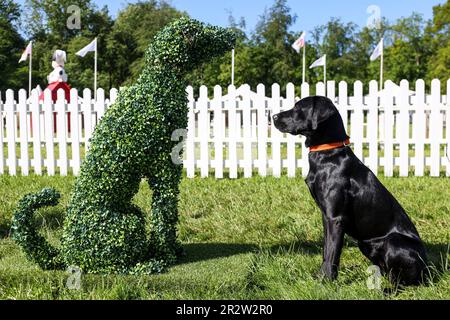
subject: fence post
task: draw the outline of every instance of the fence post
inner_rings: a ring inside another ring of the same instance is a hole
[[[302,150],[301,169],[302,167],[302,176],[305,177],[308,175],[310,169],[309,162],[309,151],[307,147],[306,146],[306,139],[303,135],[301,138]],[[308,83],[303,83],[301,87],[301,98],[303,99],[310,96],[309,85]]]
[[[214,135],[215,157],[215,175],[216,179],[222,179],[223,177],[224,166],[223,149],[223,142],[224,138],[223,133],[223,121],[222,98],[222,87],[218,85],[214,87],[214,98],[212,102],[212,106],[214,114]]]
[[[6,128],[8,144],[8,158],[7,163],[9,170],[9,175],[15,176],[17,171],[16,148],[16,133],[15,118],[14,120],[15,114],[15,109],[14,92],[11,90],[7,90],[6,95],[6,102],[5,106],[6,116]]]
[[[280,142],[282,134],[274,125],[271,118],[271,129],[272,151],[272,162],[273,176],[277,178],[281,176],[281,146]],[[271,101],[272,105],[272,116],[280,112],[280,104],[281,100],[280,93],[280,86],[275,83],[272,87],[272,97]]]
[[[200,163],[201,177],[206,179],[209,175],[209,150],[210,128],[210,119],[208,107],[208,90],[206,86],[200,86],[200,95],[198,100],[199,108],[199,116],[198,125],[199,129],[200,149]]]
[[[46,163],[47,171],[49,176],[55,176],[55,166],[54,143],[54,127],[53,104],[51,90],[47,89],[44,92],[44,103],[43,107],[44,113],[44,119],[46,147]]]
[[[415,176],[420,177],[424,176],[424,172],[426,161],[425,150],[426,128],[426,120],[425,107],[426,103],[425,88],[425,84],[424,80],[419,79],[416,83],[416,89],[415,112],[413,122],[413,134],[415,145]]]
[[[187,178],[195,178],[195,139],[196,133],[195,118],[194,107],[195,101],[194,96],[193,87],[190,86],[186,89],[188,98],[188,132],[186,144],[186,164],[185,166],[187,170]]]
[[[266,106],[266,102],[265,87],[262,83],[257,86],[257,98],[256,105],[257,103],[258,121],[258,161],[259,175],[263,177],[267,177],[267,153],[268,131],[268,118]]]
[[[441,91],[440,82],[437,78],[432,81],[431,92],[431,104],[430,127],[431,153],[430,174],[433,177],[440,177],[441,157],[441,153],[440,142],[441,144],[443,130],[441,108]]]
[[[19,92],[19,102],[18,107],[19,115],[20,137],[20,161],[21,173],[24,177],[29,175],[29,165],[28,142],[28,128],[27,123],[28,115],[27,117],[28,112],[27,93],[23,88]]]
[[[250,86],[246,84],[243,87],[243,133],[244,141],[243,145],[244,149],[244,178],[251,178],[253,173],[252,154],[252,134],[251,129],[252,131],[251,120],[251,107],[250,92],[251,94]]]
[[[369,167],[375,175],[378,175],[379,155],[378,151],[379,143],[378,136],[379,138],[379,129],[378,122],[379,112],[378,105],[379,107],[378,88],[378,82],[373,80],[369,85],[369,94],[368,101],[369,109],[367,117],[367,136],[369,143]]]
[[[287,156],[288,178],[295,178],[296,174],[296,137],[292,135],[288,134],[287,137]],[[285,102],[287,103],[286,109],[292,109],[295,105],[295,87],[293,83],[289,83],[286,88],[286,98]]]
[[[400,113],[398,118],[399,124],[399,132],[397,132],[397,136],[399,140],[400,148],[400,171],[399,173],[401,177],[408,177],[409,173],[409,140],[410,124],[409,111],[410,107],[409,100],[409,82],[403,79],[400,84],[400,96],[398,99],[397,104],[400,109]]]

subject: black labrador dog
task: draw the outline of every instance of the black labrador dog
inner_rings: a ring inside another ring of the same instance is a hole
[[[277,129],[284,133],[295,135],[302,135],[306,137],[306,146],[312,149],[309,156],[310,170],[306,182],[313,197],[323,214],[324,238],[323,264],[320,272],[327,278],[334,281],[337,277],[345,233],[357,240],[360,249],[365,256],[385,274],[389,275],[392,281],[404,285],[416,285],[422,282],[427,268],[427,258],[423,243],[414,225],[400,204],[369,169],[357,158],[348,146],[349,140],[344,127],[342,119],[337,109],[328,98],[317,96],[307,98],[298,102],[293,109],[273,116],[274,123]]]

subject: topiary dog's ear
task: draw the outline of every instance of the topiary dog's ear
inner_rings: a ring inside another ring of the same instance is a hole
[[[313,130],[317,130],[319,125],[334,116],[338,113],[337,109],[330,99],[322,96],[316,96],[312,98],[313,105],[312,128]]]

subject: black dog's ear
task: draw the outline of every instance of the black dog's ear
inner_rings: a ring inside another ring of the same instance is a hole
[[[312,125],[312,129],[317,130],[319,125],[334,116],[338,113],[338,111],[330,99],[322,96],[316,96],[312,98],[313,110]]]

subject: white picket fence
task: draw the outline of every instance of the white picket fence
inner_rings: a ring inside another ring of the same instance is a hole
[[[308,151],[304,144],[304,138],[282,134],[271,125],[271,115],[292,108],[297,100],[310,95],[310,85],[303,84],[300,89],[301,97],[296,97],[294,84],[287,84],[286,97],[282,97],[279,84],[273,84],[269,98],[264,85],[259,85],[254,93],[247,84],[238,88],[230,85],[225,96],[221,87],[216,86],[212,93],[204,86],[199,89],[199,98],[195,101],[193,87],[187,87],[189,102],[189,119],[188,136],[185,142],[185,156],[184,165],[189,179],[197,176],[223,178],[251,177],[255,175],[279,177],[285,173],[290,177],[305,176],[309,171]],[[441,95],[441,83],[437,80],[432,81],[430,94],[426,94],[424,80],[418,80],[411,92],[408,81],[402,81],[399,87],[390,82],[386,82],[386,89],[379,94],[377,81],[370,82],[368,95],[364,97],[362,81],[354,83],[354,94],[350,98],[347,82],[338,83],[338,92],[334,81],[327,82],[327,96],[336,103],[352,141],[354,152],[373,172],[390,177],[397,173],[403,177],[429,175],[435,177],[442,175],[450,176],[450,98],[450,79],[446,85],[447,95]],[[99,88],[96,101],[92,99],[91,90],[85,89],[81,98],[76,90],[71,90],[71,103],[66,102],[62,91],[58,92],[58,101],[53,105],[49,92],[45,92],[45,101],[40,103],[37,92],[33,91],[29,100],[24,90],[19,91],[17,103],[13,91],[7,90],[5,102],[0,98],[0,173],[29,175],[31,173],[53,175],[79,174],[81,161],[89,145],[89,139],[106,110],[115,100],[118,94],[116,89],[111,90],[109,99],[105,99],[105,91]],[[317,83],[314,94],[325,95],[325,84]]]

